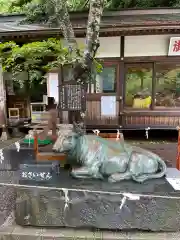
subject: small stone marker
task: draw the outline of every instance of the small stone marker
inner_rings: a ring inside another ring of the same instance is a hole
[[[21,164],[20,167],[20,180],[30,181],[49,181],[53,179],[52,168],[52,166],[51,165],[35,164]]]

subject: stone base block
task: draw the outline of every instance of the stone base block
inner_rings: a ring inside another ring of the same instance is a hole
[[[124,181],[120,183],[111,183],[93,180],[82,180],[72,179],[67,172],[61,172],[58,183],[49,182],[44,185],[41,183],[36,183],[36,187],[31,186],[30,181],[27,186],[23,185],[17,188],[17,198],[15,214],[16,223],[22,226],[55,227],[62,227],[85,228],[93,229],[126,230],[132,230],[167,231],[180,231],[180,191],[175,191],[165,178],[156,180],[151,180],[141,184],[130,181]]]

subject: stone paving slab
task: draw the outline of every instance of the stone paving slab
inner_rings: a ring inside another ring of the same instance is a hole
[[[180,238],[180,232],[174,233],[153,233],[131,232],[127,232],[95,231],[86,230],[64,229],[50,229],[36,228],[30,227],[24,228],[17,225],[13,225],[1,230],[0,231],[0,240],[59,240],[74,239],[82,240],[80,239],[93,240],[147,240],[179,240]]]

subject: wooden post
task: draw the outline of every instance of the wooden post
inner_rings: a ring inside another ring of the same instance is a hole
[[[178,133],[178,138],[177,151],[176,167],[179,171],[180,169],[180,127],[179,126],[177,127]]]
[[[36,131],[34,131],[34,147],[35,157],[37,157],[38,153],[38,135]]]
[[[60,88],[63,82],[63,76],[64,78],[63,71],[63,67],[61,64],[58,74],[58,105],[57,103],[58,108],[57,106],[58,112],[58,117],[60,125],[62,122],[63,124],[63,112],[60,108],[59,105],[60,107]]]

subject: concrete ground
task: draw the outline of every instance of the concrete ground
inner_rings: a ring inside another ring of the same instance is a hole
[[[173,240],[180,239],[180,233],[160,233],[126,232],[121,232],[99,231],[94,232],[86,230],[62,229],[52,229],[32,228],[28,227],[24,228],[16,225],[14,221],[13,211],[15,199],[14,189],[5,187],[0,187],[0,240],[16,240],[14,239],[21,240],[50,240],[55,239],[59,240],[72,239],[104,239],[111,240],[118,239],[147,240],[153,239],[164,240],[169,239]],[[162,152],[167,158],[167,153],[164,153],[164,149],[167,149],[169,157],[174,160],[170,165],[174,165],[175,162],[175,157],[170,155],[175,153],[175,149],[171,144],[166,146],[162,145],[158,148],[156,144],[151,145],[147,144],[147,148],[158,153]],[[18,139],[12,139],[5,142],[0,142],[0,149],[16,141]],[[139,147],[143,147],[143,143],[142,145]],[[1,170],[0,174],[2,174]]]

